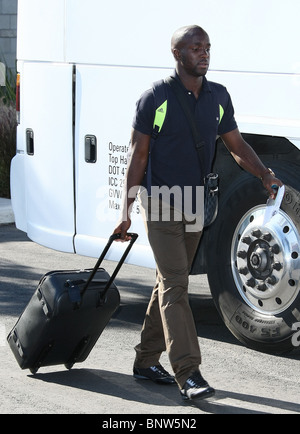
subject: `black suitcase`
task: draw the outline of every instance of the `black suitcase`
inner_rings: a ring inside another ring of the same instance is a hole
[[[111,277],[104,269],[99,267],[114,240],[120,235],[112,235],[93,270],[53,271],[46,274],[41,278],[38,287],[24,311],[7,337],[8,342],[17,361],[22,369],[28,369],[34,374],[43,366],[63,364],[70,370],[75,363],[84,361],[87,357],[107,324],[120,303],[119,291],[113,282],[116,276],[138,236],[137,234],[128,234],[132,237],[130,242]]]

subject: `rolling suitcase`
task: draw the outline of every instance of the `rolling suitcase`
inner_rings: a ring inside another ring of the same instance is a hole
[[[93,270],[51,271],[42,277],[36,290],[27,306],[8,336],[7,340],[16,359],[22,369],[28,369],[34,374],[43,366],[63,364],[70,370],[75,363],[84,361],[87,357],[113,314],[120,304],[120,297],[118,289],[113,282],[116,276],[138,236],[137,234],[130,234],[131,240],[111,277],[104,269],[99,267],[114,240],[119,238],[119,234],[111,236]]]

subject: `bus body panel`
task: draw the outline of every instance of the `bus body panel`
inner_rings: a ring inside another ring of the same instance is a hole
[[[153,0],[151,4],[135,0],[125,3],[119,0],[109,4],[100,0],[43,0],[43,8],[38,0],[18,0],[18,68],[21,75],[21,120],[17,135],[17,153],[12,162],[11,176],[12,200],[17,226],[35,241],[52,248],[96,257],[120,216],[123,177],[125,172],[132,120],[137,99],[153,82],[170,74],[175,65],[170,48],[171,36],[175,29],[188,24],[198,23],[208,32],[212,43],[210,68],[207,79],[225,84],[232,97],[240,130],[244,133],[283,137],[300,149],[300,73],[298,25],[300,6],[298,0],[288,0],[284,3],[278,0],[243,0],[187,0],[177,13],[177,2]],[[132,229],[140,233],[137,248],[144,254],[130,255],[128,261],[140,265],[155,266],[137,204],[136,203]],[[86,147],[94,137],[96,141],[97,157],[96,162],[86,162]],[[34,136],[34,155],[27,155],[26,142],[30,129]],[[111,258],[116,258],[116,245],[111,251]]]
[[[17,155],[13,160],[11,175],[12,193],[12,203],[18,227],[24,228],[24,216],[26,216],[26,231],[31,239],[48,247],[73,253],[74,219],[72,120],[72,65],[63,64],[26,62],[21,66],[22,72],[21,123],[18,128],[18,140],[22,130],[22,139],[17,142]],[[22,211],[18,206],[19,188],[23,190]],[[21,179],[20,170],[25,178]],[[50,84],[55,82],[55,87]],[[21,220],[18,214],[22,214]]]

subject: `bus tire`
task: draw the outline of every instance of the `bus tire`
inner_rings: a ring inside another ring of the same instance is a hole
[[[282,162],[280,166],[271,165],[276,174],[286,185],[285,195],[279,213],[264,227],[263,218],[267,197],[267,193],[259,180],[246,173],[239,177],[220,199],[219,215],[211,228],[208,246],[208,278],[214,302],[227,327],[240,342],[252,349],[268,353],[279,354],[289,352],[295,348],[295,327],[300,320],[300,209],[299,176],[299,167]]]

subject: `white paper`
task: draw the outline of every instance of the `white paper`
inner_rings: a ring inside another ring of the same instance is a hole
[[[277,195],[275,200],[271,199],[268,199],[266,208],[264,216],[263,226],[264,226],[270,222],[273,217],[277,214],[280,208],[285,192],[285,187],[284,185],[278,189]]]

